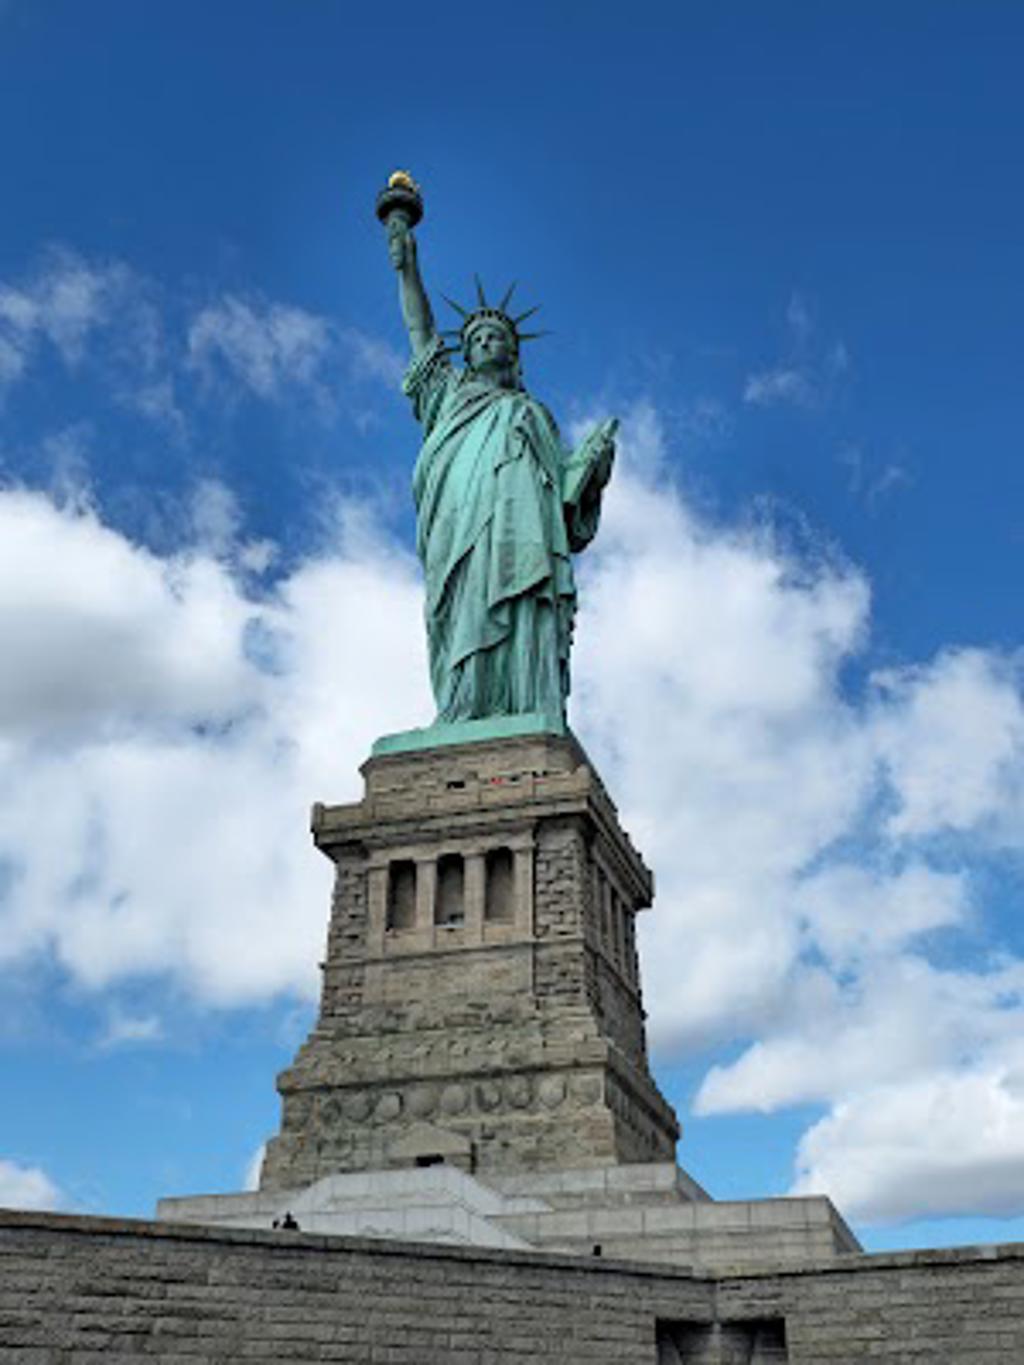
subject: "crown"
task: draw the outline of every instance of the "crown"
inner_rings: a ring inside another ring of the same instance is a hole
[[[471,330],[484,321],[496,321],[503,325],[511,334],[517,354],[521,343],[547,335],[546,331],[525,333],[519,331],[519,325],[538,311],[539,304],[514,317],[508,310],[516,285],[515,281],[510,285],[499,303],[495,305],[489,304],[479,276],[475,276],[477,307],[469,309],[443,295],[445,302],[463,319],[459,328],[442,331],[441,336],[457,339],[460,347],[464,352]]]

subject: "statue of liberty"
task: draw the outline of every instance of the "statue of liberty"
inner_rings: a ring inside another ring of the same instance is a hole
[[[386,228],[391,262],[398,274],[402,312],[414,355],[402,385],[424,434],[413,477],[418,549],[426,579],[426,619],[431,679],[440,726],[497,717],[521,718],[534,726],[563,733],[576,595],[571,556],[586,547],[598,528],[602,492],[612,471],[617,423],[609,420],[596,428],[574,453],[565,448],[550,412],[524,389],[519,349],[532,336],[518,330],[531,311],[515,317],[510,310],[511,287],[498,304],[489,304],[478,280],[476,307],[454,305],[460,324],[454,332],[439,333],[419,269],[413,228],[423,215],[418,188],[405,172],[394,173],[376,208]],[[457,368],[451,358],[461,352],[463,364]]]

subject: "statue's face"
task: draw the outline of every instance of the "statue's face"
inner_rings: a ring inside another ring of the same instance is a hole
[[[473,327],[467,339],[465,353],[467,363],[473,371],[489,375],[496,378],[514,370],[515,352],[513,340],[508,331],[501,323],[484,320]]]

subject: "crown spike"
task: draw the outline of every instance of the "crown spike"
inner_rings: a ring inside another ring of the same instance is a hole
[[[535,314],[539,309],[541,305],[536,305],[523,313],[513,318],[513,322],[518,326],[519,324]]]
[[[470,312],[459,304],[442,293],[442,297],[447,304],[464,319],[470,317]]]
[[[517,281],[512,281],[508,287],[498,307],[501,312],[507,312],[508,306],[510,302],[517,285]]]
[[[531,333],[519,333],[518,338],[519,342],[524,342],[546,337],[553,333],[548,329]]]
[[[478,303],[481,308],[486,308],[489,306],[486,299],[482,283],[478,274],[474,274],[474,278],[477,292]]]

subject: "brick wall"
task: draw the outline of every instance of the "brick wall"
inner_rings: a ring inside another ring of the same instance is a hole
[[[794,1270],[713,1276],[590,1259],[176,1226],[51,1215],[0,1212],[0,1361],[5,1365],[224,1365],[230,1362],[365,1362],[369,1365],[652,1365],[798,1362],[802,1365],[859,1365],[871,1361],[1005,1365],[1024,1360],[1024,1245],[847,1258]]]

